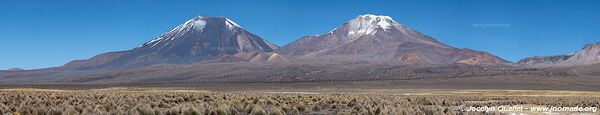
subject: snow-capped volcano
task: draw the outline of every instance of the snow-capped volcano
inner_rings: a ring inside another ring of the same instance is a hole
[[[376,33],[384,34],[399,33],[405,36],[406,39],[411,39],[416,42],[420,42],[433,45],[444,46],[444,45],[439,43],[435,40],[422,35],[419,33],[403,25],[398,23],[390,17],[381,15],[366,14],[364,15],[360,15],[354,19],[353,19],[339,27],[326,34],[338,33],[345,34],[347,38],[345,40],[346,42],[350,42],[364,36],[375,36]]]
[[[197,16],[164,33],[158,37],[131,50],[118,52],[112,52],[99,55],[87,60],[82,60],[74,61],[65,65],[67,67],[86,67],[93,68],[116,67],[130,67],[141,66],[164,63],[173,63],[182,64],[198,62],[219,59],[226,57],[229,59],[236,58],[233,60],[249,60],[256,54],[271,52],[279,47],[243,29],[242,27],[226,17]]]
[[[480,64],[485,64],[490,63],[495,64],[506,63],[508,62],[488,53],[467,49],[457,49],[444,44],[428,36],[422,34],[396,22],[395,20],[388,16],[384,16],[369,14],[364,15],[360,15],[325,34],[321,35],[304,37],[281,48],[276,51],[289,57],[308,58],[331,58],[338,59],[349,58],[353,60],[380,61],[393,61],[401,63],[417,63],[440,64],[457,63]]]

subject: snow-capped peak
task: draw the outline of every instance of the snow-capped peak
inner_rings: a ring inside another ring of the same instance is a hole
[[[224,24],[225,28],[226,26],[229,31],[237,31],[239,30],[235,28],[243,28],[233,21],[225,17],[219,17],[201,16],[197,16],[193,18],[176,27],[154,39],[142,45],[138,46],[138,48],[141,47],[150,45],[152,47],[162,42],[172,40],[181,36],[191,31],[200,32],[204,31],[205,28],[210,27],[215,27],[213,26],[209,26],[206,24]]]
[[[359,18],[361,18],[370,22],[375,22],[376,20],[377,24],[376,25],[384,29],[390,29],[391,26],[396,23],[391,17],[387,16],[377,15],[370,14],[366,14],[364,15],[360,15]]]
[[[201,16],[197,16],[199,17],[196,17],[190,20],[183,25],[186,25],[191,24],[192,28],[198,30],[202,30],[206,25],[206,20],[204,18],[206,17]]]
[[[348,22],[348,35],[363,34],[371,35],[375,33],[377,30],[375,29],[381,29],[385,31],[391,29],[395,27],[395,25],[399,25],[398,23],[394,21],[391,17],[387,16],[368,14],[364,14],[366,15],[360,15],[356,18]]]
[[[195,29],[198,30],[199,30],[203,29],[207,22],[207,18],[211,18],[212,17],[198,16],[194,18],[189,20],[185,23],[184,22],[183,26],[190,26]],[[224,23],[227,27],[228,29],[241,28],[243,28],[242,27],[233,21],[225,17],[221,17],[221,20],[224,19]]]
[[[242,28],[242,27],[233,21],[228,18],[224,18],[226,19],[226,24],[229,29],[230,27],[230,29],[235,27]]]

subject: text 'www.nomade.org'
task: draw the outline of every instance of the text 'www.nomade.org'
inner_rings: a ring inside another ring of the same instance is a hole
[[[520,112],[524,111],[539,112],[593,112],[597,112],[597,107],[582,107],[578,106],[572,107],[566,107],[546,106],[535,106],[531,107],[519,106],[479,106],[475,107],[471,106],[465,107],[466,106],[461,106],[460,105],[459,110],[469,112]]]

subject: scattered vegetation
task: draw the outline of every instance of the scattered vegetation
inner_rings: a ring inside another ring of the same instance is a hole
[[[444,115],[467,114],[499,114],[497,113],[471,113],[458,110],[458,106],[485,106],[508,105],[521,105],[526,104],[556,106],[593,106],[598,107],[600,103],[600,98],[594,97],[570,96],[552,97],[522,96],[461,96],[457,95],[439,96],[430,95],[426,96],[382,94],[349,93],[305,94],[273,93],[232,93],[166,90],[151,91],[139,90],[81,90],[59,91],[25,90],[5,90],[0,92],[0,113],[5,114],[38,115],[42,114],[51,115],[71,115],[75,114],[98,115],[120,115],[124,114],[133,115],[244,115],[248,114],[257,115],[285,115],[308,114],[336,114],[347,115],[351,114],[372,115]]]

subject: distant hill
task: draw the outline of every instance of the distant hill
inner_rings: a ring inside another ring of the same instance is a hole
[[[25,69],[19,68],[11,68],[7,69],[7,71],[23,71]]]
[[[524,66],[537,67],[541,67],[564,66],[580,66],[591,65],[600,63],[600,42],[597,43],[589,44],[583,47],[582,50],[565,55],[549,56],[537,56],[533,57],[525,58],[519,61],[518,64]]]

